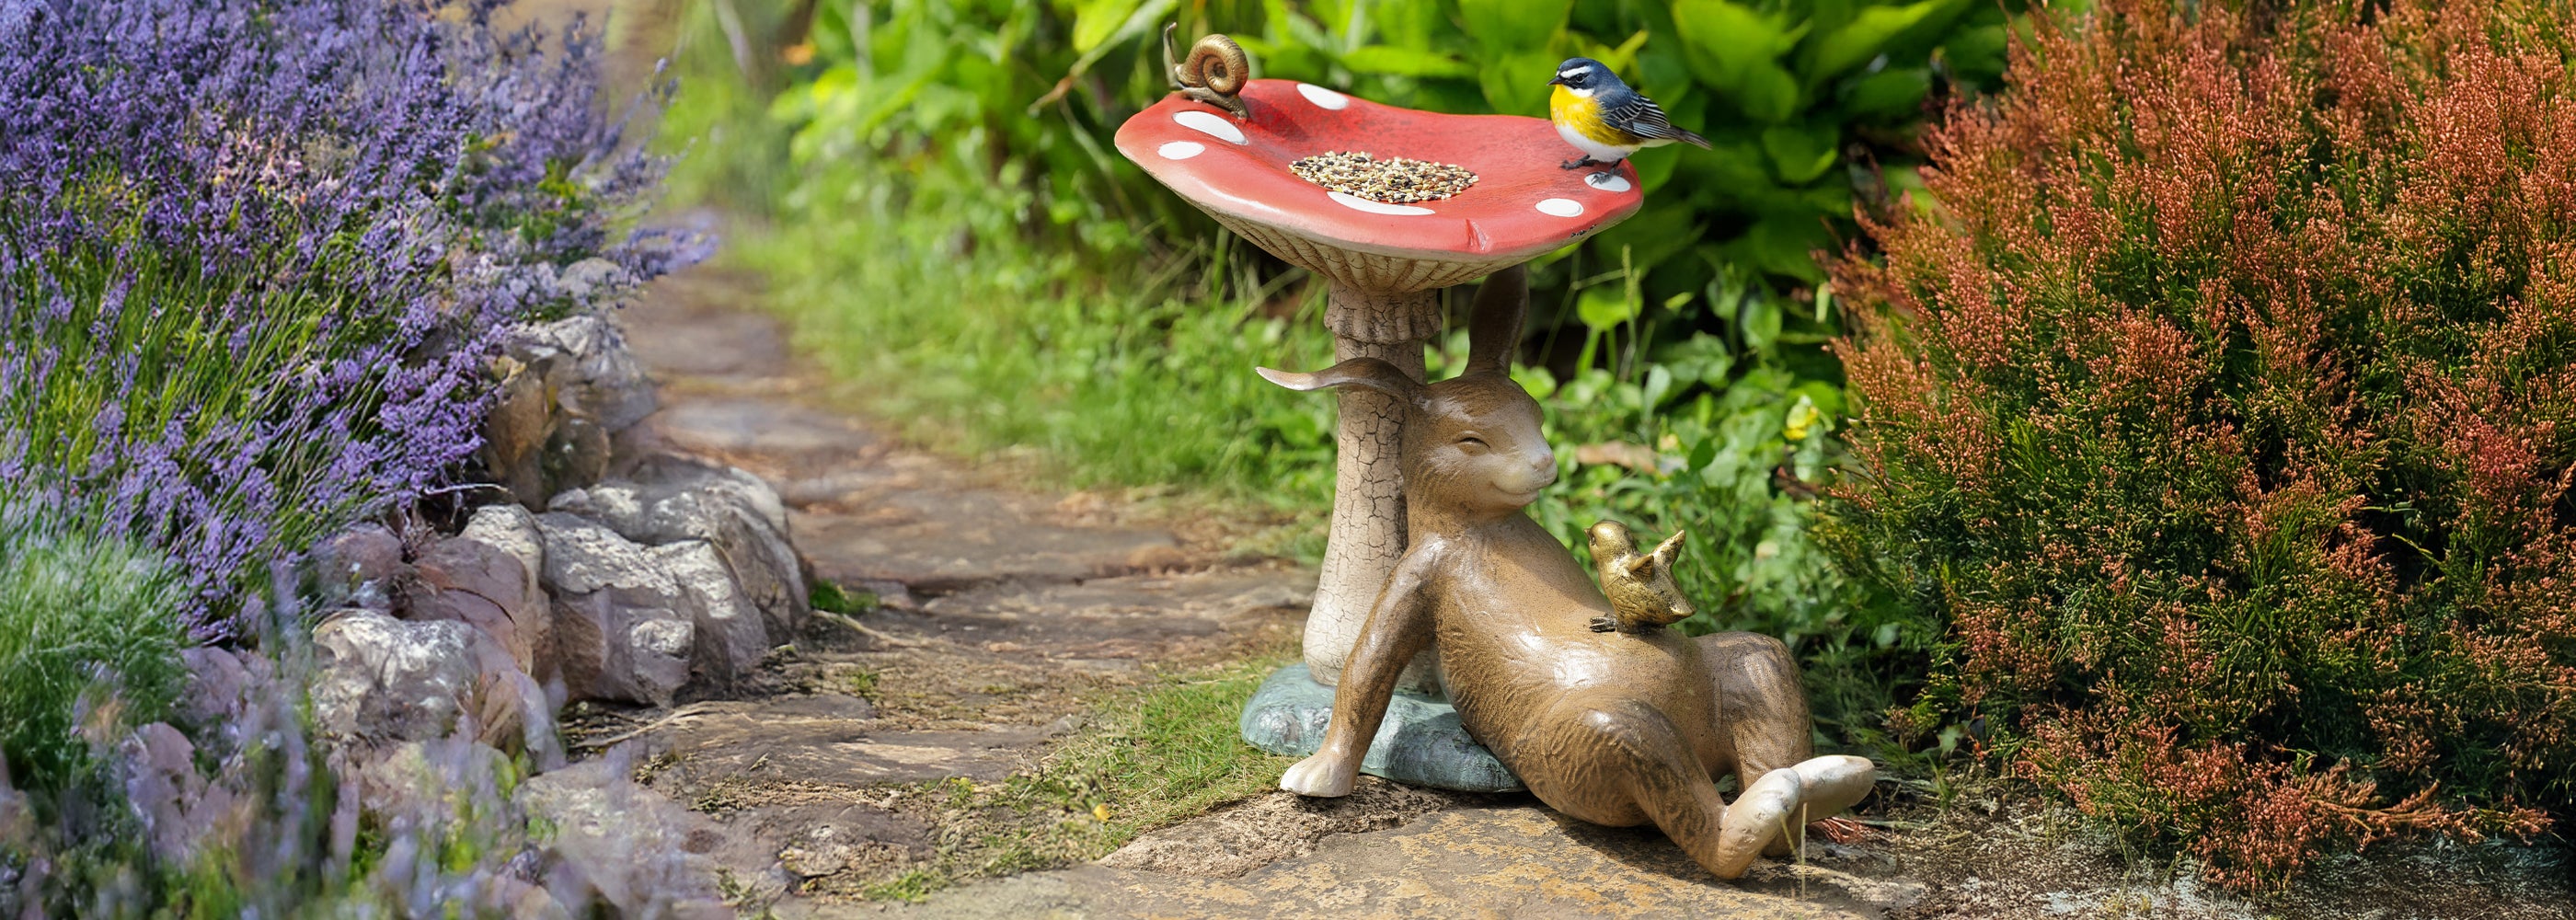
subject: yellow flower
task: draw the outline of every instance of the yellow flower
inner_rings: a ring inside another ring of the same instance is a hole
[[[1805,440],[1813,428],[1821,419],[1821,414],[1808,397],[1802,396],[1797,404],[1789,411],[1784,426],[1783,435],[1786,440],[1793,442]]]
[[[1105,823],[1110,820],[1111,812],[1105,803],[1096,803],[1092,809],[1092,814],[1097,820]]]

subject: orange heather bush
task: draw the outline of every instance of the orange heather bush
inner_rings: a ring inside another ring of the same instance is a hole
[[[2533,835],[2576,808],[2576,212],[2576,24],[2562,3],[2406,0],[2304,4],[2112,0],[2088,18],[2044,27],[2014,54],[2007,91],[1988,107],[1956,109],[1930,139],[1929,200],[1864,222],[1876,251],[1854,248],[1833,270],[1860,330],[1841,346],[1858,412],[1852,447],[1865,472],[1835,499],[1825,539],[1941,635],[1924,693],[1890,721],[1914,733],[1983,717],[1993,751],[2017,774],[2061,791],[2081,810],[2196,855],[2209,876],[2244,889],[2284,882],[2317,852],[2405,832]]]

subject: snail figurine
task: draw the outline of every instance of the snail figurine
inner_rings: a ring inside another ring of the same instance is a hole
[[[1251,77],[1248,55],[1234,40],[1222,34],[1210,34],[1199,39],[1177,63],[1174,39],[1177,23],[1167,24],[1163,36],[1165,61],[1178,91],[1189,99],[1223,108],[1239,119],[1248,118],[1248,109],[1238,95]]]

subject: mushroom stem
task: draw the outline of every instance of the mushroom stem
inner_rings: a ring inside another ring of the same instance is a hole
[[[1404,409],[1393,397],[1363,388],[1345,388],[1338,393],[1336,500],[1318,586],[1304,632],[1304,656],[1316,681],[1333,686],[1377,599],[1408,543],[1400,461]],[[1426,377],[1422,342],[1441,331],[1437,290],[1386,294],[1335,283],[1329,289],[1326,320],[1336,337],[1335,360],[1371,356],[1388,362],[1418,382]],[[1399,687],[1436,691],[1436,648],[1423,651],[1404,671]]]

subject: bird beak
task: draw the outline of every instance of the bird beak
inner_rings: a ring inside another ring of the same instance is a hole
[[[1548,81],[1548,85],[1564,85],[1566,81],[1562,76],[1557,76]]]

